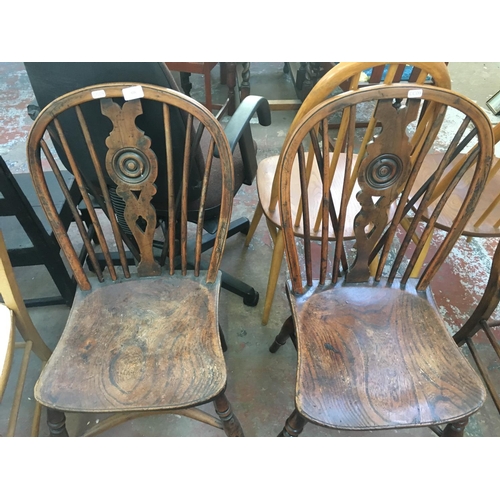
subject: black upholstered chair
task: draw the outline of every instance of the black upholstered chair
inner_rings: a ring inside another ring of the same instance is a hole
[[[78,63],[26,63],[25,67],[38,103],[31,109],[32,115],[63,94],[91,85],[117,82],[144,83],[179,90],[165,63],[112,63],[100,62]],[[260,125],[268,126],[271,122],[269,105],[266,99],[256,96],[249,96],[240,105],[225,127],[225,131],[233,153],[234,167],[234,195],[243,184],[251,185],[257,170],[256,145],[253,141],[249,121],[257,111]],[[153,149],[157,152],[160,171],[156,182],[157,192],[152,201],[161,224],[166,224],[167,176],[162,174],[162,169],[166,164],[166,149],[161,105],[149,101],[144,107],[142,116],[137,117],[136,123],[152,141]],[[204,227],[205,231],[203,251],[210,249],[213,243],[213,235],[217,227],[221,193],[220,176],[220,164],[216,156],[213,161],[211,181],[208,189]],[[189,220],[196,222],[198,204],[201,191],[201,181],[203,174],[200,170],[204,164],[203,157],[208,145],[205,134],[199,129],[197,135],[198,146],[193,149],[191,165],[194,181],[190,186]],[[75,117],[74,124],[63,123],[64,129],[74,131],[66,136],[72,151],[76,152],[86,183],[93,188],[94,192],[99,190],[92,162]],[[103,164],[106,152],[105,139],[109,134],[111,125],[102,120],[98,102],[87,102],[81,109],[92,131],[97,154]],[[172,129],[172,147],[174,164],[178,173],[182,171],[183,148],[186,129],[186,117],[179,111],[171,117]],[[250,286],[223,272],[222,287],[243,297],[245,305],[256,306],[258,301],[258,293]],[[228,236],[241,232],[246,233],[249,227],[248,218],[241,218],[231,222]],[[53,139],[55,149],[67,169],[72,170],[60,144]],[[114,208],[120,221],[119,198],[112,198]],[[125,233],[131,234],[123,217],[120,225]],[[177,185],[180,181],[180,174],[173,180]],[[218,118],[225,113],[223,108]]]

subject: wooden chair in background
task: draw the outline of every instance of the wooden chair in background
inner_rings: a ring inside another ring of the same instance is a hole
[[[205,96],[205,101],[204,106],[211,111],[214,109],[220,109],[222,105],[212,103],[211,78],[211,70],[219,63],[215,62],[166,62],[167,67],[172,71],[176,71],[180,72],[181,87],[186,95],[190,96],[190,92],[192,88],[192,84],[190,82],[190,77],[191,73],[202,74],[204,78]],[[223,67],[221,65],[221,84],[225,80]]]
[[[485,188],[474,212],[463,230],[461,234],[469,239],[473,237],[486,238],[500,238],[500,158],[495,158],[489,174]],[[467,193],[469,188],[469,184],[472,173],[465,175],[459,180],[454,194],[443,208],[435,224],[436,228],[446,231],[450,231],[458,209]],[[463,165],[474,161],[477,156],[477,148],[469,147],[468,153],[458,153],[450,164],[430,200],[430,210],[435,207],[447,186],[456,173]],[[444,154],[437,153],[429,156],[427,163],[423,167],[420,176],[424,179],[441,160]],[[500,123],[493,126],[493,131],[495,144],[500,143]],[[427,243],[428,249],[432,233]],[[419,265],[423,264],[422,258]]]
[[[375,430],[420,427],[429,427],[440,436],[462,436],[469,417],[481,407],[486,395],[481,381],[449,334],[433,299],[430,283],[458,239],[482,193],[493,155],[493,135],[487,116],[476,104],[452,91],[427,85],[396,84],[376,86],[342,94],[319,105],[300,122],[285,142],[282,154],[279,200],[282,231],[290,278],[286,284],[291,313],[270,349],[274,353],[291,337],[298,351],[295,407],[280,436],[298,436],[307,422],[342,430]],[[409,277],[443,206],[453,194],[456,182],[467,173],[471,174],[470,187],[459,208],[452,227],[437,247],[430,262],[416,279]],[[430,216],[424,217],[433,193],[445,169],[457,154],[474,136],[477,162],[462,166],[451,181]],[[373,118],[377,124],[368,135],[366,153],[361,160],[354,154],[355,124],[359,112],[368,102],[374,105]],[[347,117],[346,152],[344,157],[330,153],[328,123],[335,112]],[[413,139],[419,131],[408,126],[425,100],[436,115],[429,124],[432,130],[416,154]],[[441,161],[423,184],[418,196],[411,197],[412,188],[434,142],[444,145],[445,152]],[[303,143],[308,136],[312,143],[320,180],[313,190],[308,182],[307,157]],[[442,135],[446,112],[454,108],[461,118]],[[401,222],[411,208],[416,211],[406,232],[400,229]],[[319,233],[314,233],[317,210],[318,188],[321,193]],[[346,243],[346,227],[353,227],[354,239],[350,248]],[[330,180],[333,175],[339,176],[338,190],[332,193]],[[417,245],[413,242],[413,233],[423,225],[423,233]],[[300,222],[295,219],[299,203],[302,207]]]
[[[487,365],[484,360],[484,351],[482,351],[481,344],[477,338],[479,332],[484,332],[483,338],[487,339],[498,359],[496,365],[500,359],[500,344],[496,337],[492,329],[500,326],[500,321],[491,319],[492,316],[500,301],[500,244],[498,244],[493,258],[488,282],[485,290],[479,303],[468,320],[457,333],[453,337],[459,346],[467,344],[497,409],[500,414],[500,387],[490,375]]]
[[[45,406],[63,412],[115,413],[97,424],[85,434],[94,435],[132,418],[163,412],[183,415],[222,429],[229,436],[242,436],[243,432],[225,396],[226,374],[218,322],[218,301],[221,282],[219,267],[228,231],[233,198],[233,167],[231,149],[221,126],[204,106],[178,92],[153,85],[132,86],[128,83],[110,83],[80,89],[58,98],[41,111],[30,132],[27,146],[28,162],[36,191],[79,285],[65,330],[35,387],[35,398]],[[94,248],[76,207],[70,203],[82,243],[87,249],[93,272],[86,272],[78,260],[76,236],[70,239],[60,222],[42,172],[42,152],[60,183],[63,193],[67,191],[59,166],[43,136],[49,127],[58,139],[70,164],[106,261],[106,270],[101,270]],[[153,239],[157,224],[156,209],[151,203],[159,170],[157,156],[150,139],[135,125],[147,100],[161,103],[166,150],[167,204],[167,229],[164,249],[165,269],[158,263],[153,251]],[[206,198],[215,147],[219,153],[221,201],[216,237],[207,271],[201,269],[202,237]],[[202,182],[197,224],[188,227],[188,195],[191,175],[190,162],[197,133],[193,128],[195,119],[210,137]],[[98,180],[97,188],[86,183],[78,164],[79,158],[73,154],[66,139],[64,127],[66,115],[75,113]],[[100,103],[101,119],[110,123],[111,130],[105,142],[105,164],[100,163],[92,137],[92,130],[82,112],[83,105],[90,101]],[[187,115],[187,132],[183,147],[182,172],[174,172],[171,118],[180,109]],[[112,187],[124,206],[123,216],[131,234],[127,235],[118,222],[110,192]],[[194,271],[188,270],[188,235],[194,237]],[[97,199],[111,226],[106,232],[93,205]],[[196,407],[214,401],[217,419]],[[125,253],[126,246],[133,252],[137,265],[129,267]],[[113,245],[118,251],[120,265],[115,266],[109,254]],[[176,238],[180,245],[179,257],[176,251]],[[177,190],[174,175],[181,182]]]
[[[0,230],[0,291],[4,304],[0,304],[0,401],[1,401],[11,372],[14,353],[15,348],[23,349],[23,355],[11,409],[6,436],[14,436],[20,408],[31,352],[32,352],[45,364],[51,355],[51,351],[40,336],[29,315],[17,284],[2,233]],[[32,423],[31,436],[38,436],[42,406],[36,402]],[[51,413],[51,421],[57,423],[60,419],[60,413]],[[15,342],[15,335],[16,327],[23,338],[23,342]]]
[[[450,78],[445,63],[375,63],[361,62],[359,63],[340,63],[331,69],[312,89],[297,113],[289,129],[287,137],[291,135],[299,122],[318,104],[325,99],[340,86],[344,89],[354,90],[367,85],[371,82],[360,82],[360,73],[373,68],[371,75],[375,83],[380,82],[385,66],[389,65],[383,82],[386,86],[400,80],[406,65],[412,65],[413,69],[409,80],[424,84],[430,75],[434,85],[444,88],[451,88]],[[256,208],[245,243],[248,247],[263,214],[266,218],[266,222],[272,238],[274,246],[262,319],[262,324],[267,324],[269,317],[284,254],[284,243],[280,225],[280,216],[278,206],[278,174],[282,160],[282,155],[266,158],[260,162],[257,172],[257,186],[259,197],[259,202]],[[341,152],[347,132],[347,114],[338,126],[338,133],[334,143],[341,146],[334,149],[336,155],[346,156]],[[422,143],[422,138],[425,134],[426,127],[425,123],[432,120],[432,109],[428,114],[422,117],[425,121],[421,124],[419,143]],[[364,127],[374,127],[374,122],[364,118],[359,120]],[[321,189],[312,192],[319,204],[321,196]],[[346,228],[347,236],[352,237],[352,228]],[[319,215],[313,227],[318,231]],[[310,161],[314,162],[314,155],[310,154]],[[370,136],[371,131],[369,129],[366,138]],[[366,148],[366,141],[360,147]],[[308,168],[311,169],[313,163],[309,163]],[[312,183],[317,178],[313,176]]]

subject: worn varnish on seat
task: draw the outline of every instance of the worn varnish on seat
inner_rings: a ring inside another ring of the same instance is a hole
[[[232,204],[233,168],[229,145],[221,127],[208,110],[190,98],[175,91],[151,85],[136,86],[125,82],[89,87],[69,93],[55,100],[40,113],[31,130],[28,142],[28,159],[37,194],[77,280],[79,288],[65,329],[35,388],[35,396],[43,405],[61,411],[126,413],[106,419],[85,433],[91,436],[133,417],[160,411],[182,414],[222,429],[229,435],[242,436],[242,430],[225,396],[226,372],[218,326],[218,298],[221,284],[219,268],[229,225]],[[44,135],[47,131],[60,142],[79,186],[107,266],[104,270],[98,264],[94,247],[76,206],[72,206],[77,231],[88,252],[91,272],[85,270],[78,261],[75,234],[70,237],[62,228],[42,174],[41,150],[59,181],[62,191],[67,191],[59,166]],[[201,250],[205,201],[215,146],[220,154],[222,193],[219,224],[208,270],[201,271]],[[202,182],[198,223],[188,229],[188,197],[191,167],[195,143],[194,118],[211,136]],[[150,139],[135,125],[135,118],[141,114],[143,100],[155,100],[163,106],[167,168],[160,170]],[[75,112],[99,181],[99,190],[86,182],[66,141],[63,120],[64,114]],[[100,165],[92,138],[92,130],[87,124],[82,109],[85,103],[99,101],[103,120],[110,120],[111,132],[105,141],[107,149],[105,165]],[[155,183],[159,171],[166,171],[168,186],[168,223],[163,229],[165,244],[159,257],[153,253],[153,236],[160,230],[151,200],[156,191]],[[180,110],[187,114],[187,131],[182,165],[173,163],[170,115]],[[111,188],[124,204],[124,218],[130,231],[127,236],[119,224],[110,199]],[[188,231],[194,234],[194,270],[188,270]],[[195,407],[213,400],[219,420]],[[129,267],[125,253],[126,247],[134,252],[138,265]],[[109,252],[116,247],[121,265],[115,267]],[[100,203],[101,210],[94,209],[95,199]],[[105,228],[102,222],[108,219],[111,227]],[[174,186],[174,177],[181,181]]]
[[[450,336],[433,300],[430,283],[456,242],[481,196],[492,160],[493,148],[492,129],[484,112],[471,101],[449,90],[420,85],[395,84],[346,92],[315,107],[301,122],[285,143],[282,155],[279,208],[290,278],[287,289],[292,314],[285,322],[270,350],[275,353],[290,336],[298,350],[295,407],[280,436],[298,436],[308,421],[337,429],[370,430],[428,426],[438,434],[448,436],[463,435],[468,417],[480,408],[486,398],[483,385]],[[466,173],[470,175],[470,188],[457,212],[452,228],[433,250],[432,259],[415,280],[411,275],[442,208],[451,196],[458,182]],[[433,209],[429,211],[430,201],[439,181],[459,150],[467,145],[476,150],[475,161],[466,162],[450,181]],[[329,120],[336,113],[347,119],[346,151],[344,158],[329,153]],[[310,181],[313,177],[308,168],[304,148],[305,138],[310,140],[315,155],[316,181],[320,179],[321,205],[311,211]],[[425,180],[417,175],[437,143],[441,148],[447,139],[442,160]],[[420,127],[411,127],[424,103],[436,113],[426,132],[414,141]],[[357,116],[369,104],[376,125],[357,138],[354,125]],[[459,117],[452,130],[444,126],[449,110],[455,110]],[[403,231],[400,223],[410,212],[413,220]],[[343,184],[332,188],[331,179],[339,174]],[[353,230],[353,242],[345,241],[348,226]],[[354,195],[359,205],[356,210],[348,208]],[[362,152],[354,154],[355,144],[363,143]],[[319,213],[319,233],[312,227]],[[296,236],[300,220],[303,230]],[[413,239],[418,229],[421,239]],[[298,220],[297,207],[302,206]]]

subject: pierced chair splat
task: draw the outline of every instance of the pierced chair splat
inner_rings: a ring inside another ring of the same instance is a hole
[[[27,148],[29,165],[35,188],[49,221],[73,271],[79,287],[64,331],[35,388],[35,396],[40,403],[61,412],[107,412],[116,414],[94,426],[84,435],[95,435],[129,419],[160,412],[181,414],[221,429],[229,436],[242,436],[243,432],[225,396],[226,374],[218,322],[218,309],[221,275],[219,268],[230,222],[233,191],[233,168],[231,151],[223,130],[210,112],[194,100],[178,92],[158,86],[117,83],[87,87],[59,97],[41,111],[30,132]],[[62,227],[42,174],[42,153],[56,176],[64,193],[67,189],[46,134],[47,129],[60,142],[80,190],[106,264],[103,270],[99,264],[94,246],[77,207],[70,203],[76,227],[70,234]],[[217,231],[208,269],[201,269],[201,249],[206,197],[215,147],[219,153],[221,169],[220,186],[222,195]],[[201,184],[197,224],[188,224],[188,204],[194,136],[191,132],[196,119],[210,137]],[[152,140],[135,124],[146,101],[158,102],[162,108],[166,166],[160,169]],[[93,165],[96,184],[88,184],[65,137],[64,122],[67,114],[75,114]],[[153,237],[159,231],[157,213],[152,201],[162,170],[167,184],[165,243],[160,257],[153,251]],[[180,110],[188,115],[188,123],[180,172],[174,169],[171,118]],[[84,112],[86,105],[97,103],[102,111],[101,119],[108,122],[110,131],[104,145],[94,143]],[[77,257],[78,245],[87,247],[91,270],[84,269]],[[121,199],[127,232],[119,221],[111,196]],[[196,407],[214,401],[217,419]],[[104,166],[96,153],[97,148],[107,148]],[[129,265],[126,250],[134,252],[135,264]],[[120,265],[115,265],[110,251],[118,251]],[[194,249],[188,248],[188,233],[194,235]],[[190,258],[194,263],[194,270],[187,269]],[[101,208],[93,208],[97,199]],[[132,87],[139,93],[130,95]]]

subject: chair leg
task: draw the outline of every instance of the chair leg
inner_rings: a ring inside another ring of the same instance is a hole
[[[68,434],[65,423],[65,413],[51,408],[47,408],[47,423],[49,428],[50,436],[53,437],[68,437]]]
[[[285,345],[286,341],[289,337],[292,337],[292,340],[295,346],[296,347],[294,326],[292,316],[289,316],[285,321],[279,333],[276,337],[273,343],[269,349],[270,353],[275,353],[281,346]]]
[[[455,422],[447,424],[443,432],[442,437],[463,437],[465,429],[467,425],[469,418],[465,418],[465,419]]]
[[[215,398],[214,403],[215,409],[217,414],[222,421],[223,427],[225,432],[228,437],[245,437],[240,423],[234,414],[233,414],[231,406],[224,392]]]
[[[227,344],[222,329],[219,324],[219,334],[221,343],[222,351],[225,352],[227,351]]]
[[[263,209],[259,201],[256,208],[248,231],[247,234],[244,244],[245,247],[248,247],[263,214]]]
[[[278,280],[284,253],[284,240],[282,231],[280,230],[277,235],[274,247],[269,276],[262,320],[262,324],[266,325],[269,319],[271,309]]]
[[[297,410],[295,409],[287,420],[283,429],[278,435],[278,437],[298,437],[302,432],[307,422],[307,421],[303,416],[299,414]]]

